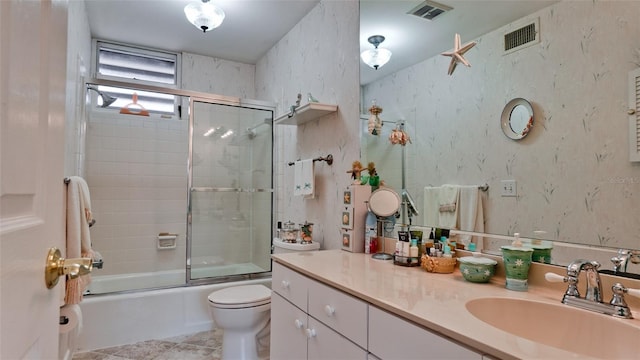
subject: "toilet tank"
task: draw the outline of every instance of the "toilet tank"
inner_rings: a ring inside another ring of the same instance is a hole
[[[308,244],[298,243],[292,243],[284,242],[278,238],[273,238],[273,254],[298,252],[311,251],[315,251],[319,250],[320,246],[319,242],[313,242]]]

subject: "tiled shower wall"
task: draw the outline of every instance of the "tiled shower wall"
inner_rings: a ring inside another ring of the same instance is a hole
[[[188,149],[188,120],[162,119],[118,114],[111,111],[94,111],[89,114],[87,131],[86,178],[91,192],[93,212],[97,222],[91,233],[94,250],[101,252],[106,266],[95,275],[104,275],[184,269],[186,256],[187,161]],[[182,75],[183,89],[240,97],[253,96],[254,66],[193,54],[183,53],[182,58]],[[157,235],[163,232],[179,234],[176,249],[157,249]],[[246,248],[245,244],[231,242],[224,247],[232,254],[241,254]],[[224,238],[224,234],[216,233],[200,237]]]
[[[96,271],[96,275],[145,272],[184,268],[185,258],[186,210],[187,192],[187,121],[162,119],[116,114],[110,112],[90,113],[87,142],[86,179],[90,188],[93,212],[97,222],[91,232],[93,248],[101,253],[105,262],[104,269]],[[177,249],[171,250],[157,250],[157,235],[162,232],[179,234]]]

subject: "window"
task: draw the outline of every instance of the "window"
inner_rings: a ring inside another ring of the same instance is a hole
[[[160,51],[156,51],[100,41],[96,41],[96,77],[106,79],[129,82],[133,84],[141,84],[175,88],[178,84],[179,80],[178,72],[179,58],[178,54]],[[139,104],[152,114],[173,115],[177,113],[178,100],[176,96],[152,92],[105,86],[99,86],[98,90],[118,99],[106,108],[119,109],[132,103],[134,91],[137,95]],[[101,105],[101,99],[97,98],[97,106]]]

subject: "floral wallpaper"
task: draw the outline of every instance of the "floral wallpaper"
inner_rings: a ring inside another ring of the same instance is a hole
[[[302,105],[306,104],[308,92],[322,103],[338,104],[338,111],[302,125],[275,125],[275,155],[274,162],[276,209],[275,220],[285,222],[290,220],[298,224],[308,221],[313,223],[313,240],[321,243],[322,249],[337,249],[341,247],[340,218],[337,214],[342,198],[342,190],[350,184],[350,178],[346,171],[351,168],[352,161],[358,159],[360,154],[358,113],[359,105],[358,41],[359,5],[357,0],[341,1],[321,1],[256,64],[256,98],[278,103],[275,117],[287,113],[290,106],[295,104],[298,92],[302,94]],[[301,159],[315,158],[332,154],[334,158],[333,166],[321,161],[315,164],[315,200],[293,195],[294,168],[286,163]]]
[[[476,39],[461,39],[465,42],[476,40],[478,44],[464,55],[472,67],[459,66],[452,76],[446,75],[450,57],[436,56],[363,87],[364,105],[374,100],[384,109],[382,120],[403,120],[414,143],[407,145],[407,187],[418,204],[422,204],[424,186],[486,184],[491,187],[484,195],[485,232],[506,235],[518,232],[524,235],[581,244],[640,249],[640,163],[630,162],[628,152],[628,73],[640,66],[640,20],[640,1],[563,1]],[[500,124],[502,109],[512,98],[525,98],[532,104],[535,115],[532,131],[523,140],[513,141],[503,134]],[[365,138],[367,159],[377,163],[381,173],[393,186],[400,187],[398,165],[401,151],[387,141],[390,126],[379,139]],[[503,34],[537,19],[540,23],[540,43],[505,55],[502,50]],[[500,196],[500,180],[517,180],[517,197]]]

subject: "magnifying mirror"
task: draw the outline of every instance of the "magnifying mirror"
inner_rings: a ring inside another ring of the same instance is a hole
[[[386,217],[392,215],[396,213],[400,207],[401,203],[401,199],[397,192],[389,188],[379,188],[372,193],[369,200],[369,205],[372,212],[378,216],[382,217]]]

